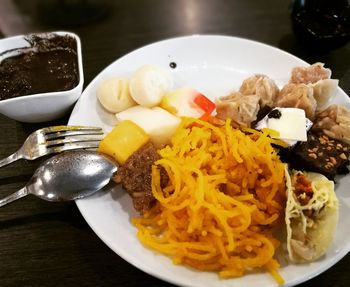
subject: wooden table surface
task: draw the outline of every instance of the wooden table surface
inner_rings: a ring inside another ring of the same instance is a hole
[[[30,32],[68,30],[78,34],[82,39],[85,86],[106,66],[123,55],[146,44],[163,39],[182,35],[199,34],[218,34],[243,37],[256,40],[277,47],[293,54],[311,63],[318,61],[323,62],[332,69],[334,78],[338,78],[343,89],[350,95],[350,44],[329,52],[320,52],[305,48],[295,39],[290,22],[290,2],[278,0],[249,0],[245,1],[225,0],[130,0],[108,1],[19,1],[0,0],[0,33],[1,37]],[[74,203],[49,203],[30,196],[0,209],[0,286],[147,286],[172,286],[167,283],[152,277],[130,265],[111,250],[97,237],[84,220]],[[67,123],[68,115],[54,122],[37,124],[26,124],[14,121],[0,114],[0,158],[4,157],[15,151],[19,147],[30,132],[44,126]],[[41,160],[32,162],[20,161],[0,169],[0,197],[5,196],[21,188],[27,181]],[[350,281],[350,255],[348,255],[328,270],[300,286],[347,286]],[[72,11],[75,2],[84,5],[97,5],[91,14],[89,9]],[[83,11],[86,17],[80,17]],[[66,11],[63,17],[62,10]]]

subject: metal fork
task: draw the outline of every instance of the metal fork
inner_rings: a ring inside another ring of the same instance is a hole
[[[54,126],[40,129],[30,134],[20,149],[16,152],[6,158],[0,160],[0,168],[19,159],[33,160],[45,155],[62,152],[63,151],[77,149],[86,149],[97,148],[99,143],[102,139],[103,135],[102,129],[98,127],[76,126]]]

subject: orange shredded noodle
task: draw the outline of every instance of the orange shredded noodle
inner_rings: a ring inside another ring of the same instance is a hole
[[[283,216],[285,195],[284,167],[271,143],[278,143],[269,137],[269,130],[261,132],[250,129],[241,130],[233,128],[228,119],[222,128],[200,120],[184,118],[179,128],[172,139],[171,144],[160,150],[161,159],[155,162],[152,169],[152,193],[159,203],[141,218],[134,218],[133,222],[138,229],[138,238],[146,246],[170,256],[175,264],[184,264],[200,270],[215,271],[223,278],[242,276],[246,272],[256,268],[267,269],[279,284],[283,284],[283,280],[277,271],[279,264],[274,256],[279,243],[272,235],[272,229]],[[169,177],[168,187],[161,188],[160,180],[160,167],[164,168]]]

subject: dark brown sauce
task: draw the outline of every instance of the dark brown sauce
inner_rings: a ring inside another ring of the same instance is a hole
[[[77,86],[79,79],[77,53],[76,42],[74,38],[66,36],[54,36],[56,37],[46,39],[38,37],[27,39],[35,49],[34,51],[28,51],[28,49],[19,49],[24,51],[18,55],[9,57],[1,61],[0,66],[0,100],[33,94],[51,92],[64,91],[69,90]]]
[[[291,18],[292,20],[292,26],[296,36],[302,45],[313,50],[328,50],[338,48],[346,44],[350,39],[350,6],[348,0],[294,0],[293,2]]]

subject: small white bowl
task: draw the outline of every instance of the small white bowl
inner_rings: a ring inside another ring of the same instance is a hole
[[[8,117],[21,122],[34,123],[49,121],[59,118],[63,116],[70,111],[70,109],[80,96],[82,92],[84,79],[83,76],[82,55],[80,38],[76,34],[69,32],[63,32],[59,32],[39,33],[27,35],[23,35],[6,38],[0,40],[0,61],[3,59],[2,54],[6,51],[26,47],[30,47],[30,44],[24,39],[32,35],[36,35],[40,37],[49,37],[55,35],[62,36],[67,35],[72,37],[76,40],[77,48],[79,81],[77,85],[72,89],[64,91],[43,93],[21,96],[3,100],[0,100],[0,113]]]

